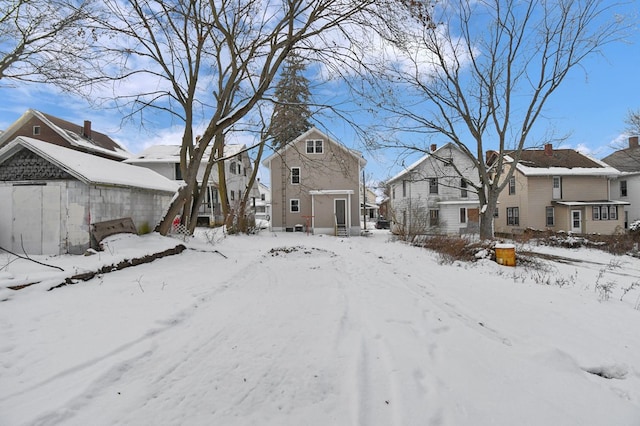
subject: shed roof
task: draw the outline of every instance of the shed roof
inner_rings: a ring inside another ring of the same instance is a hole
[[[77,179],[88,184],[97,184],[148,189],[166,192],[176,192],[180,186],[178,182],[170,180],[152,170],[111,160],[52,144],[28,137],[21,136],[16,138],[0,150],[0,164],[22,149],[27,149],[55,165]]]
[[[619,174],[618,170],[599,160],[592,158],[573,149],[549,149],[549,151],[541,150],[522,150],[517,169],[527,176],[546,176],[550,175],[565,176],[573,175],[596,176],[615,176]],[[514,158],[507,156],[511,160]]]

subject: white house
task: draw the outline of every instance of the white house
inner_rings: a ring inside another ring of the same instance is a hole
[[[628,138],[628,147],[617,151],[602,159],[602,161],[613,167],[621,172],[619,176],[612,180],[610,184],[610,199],[628,202],[630,204],[624,206],[624,228],[628,229],[629,224],[640,219],[640,149],[638,136],[633,136]]]
[[[388,180],[390,217],[393,232],[434,233],[450,234],[471,233],[477,232],[479,224],[479,203],[477,194],[473,191],[470,183],[478,183],[478,175],[475,164],[454,143],[448,143],[438,149],[436,145],[431,145],[430,152],[398,174]]]
[[[139,154],[124,161],[126,163],[150,169],[172,180],[182,181],[180,166],[180,145],[156,145],[148,148]],[[252,163],[246,151],[246,146],[238,144],[227,144],[225,148],[225,157],[233,157],[225,161],[228,198],[231,205],[239,201],[246,190],[252,168]],[[203,224],[210,225],[223,222],[222,212],[218,190],[218,184],[219,180],[217,167],[214,165],[209,176],[205,197],[199,209],[198,221]],[[198,171],[198,182],[202,183],[209,156],[205,153]],[[252,197],[259,197],[257,189]]]
[[[19,136],[0,149],[0,199],[2,203],[0,210],[0,246],[16,252],[25,251],[29,254],[81,254],[91,245],[90,224],[130,217],[139,230],[153,228],[163,215],[179,185],[152,171],[27,137]]]

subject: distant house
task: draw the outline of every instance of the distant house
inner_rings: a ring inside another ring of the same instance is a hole
[[[453,143],[448,143],[439,148],[435,145],[431,145],[430,152],[398,174],[387,181],[389,195],[388,206],[393,232],[436,233],[448,234],[475,233],[479,228],[479,203],[477,194],[473,191],[470,183],[478,183],[478,173],[474,162],[470,159]]]
[[[361,172],[366,162],[359,152],[350,149],[329,137],[316,128],[312,128],[264,160],[262,164],[270,170],[272,213],[272,230],[277,231],[291,231],[308,229],[310,232],[343,236],[358,235],[360,231],[360,211],[359,204],[361,185]]]
[[[543,150],[524,150],[513,176],[498,198],[498,207],[494,217],[495,234],[519,234],[525,229],[561,231],[583,234],[593,233],[612,234],[621,231],[624,227],[623,208],[628,202],[613,200],[609,193],[610,181],[617,178],[621,173],[607,164],[570,149],[553,149],[552,144],[546,144]],[[504,159],[509,162],[515,161],[508,154]]]
[[[611,198],[615,200],[624,201],[630,203],[624,206],[624,228],[627,229],[629,224],[640,219],[640,147],[638,141],[638,136],[633,136],[628,138],[628,147],[614,152],[601,160],[605,163],[615,168],[621,172],[619,176],[611,181]]]
[[[152,228],[161,218],[178,188],[178,184],[152,171],[26,137],[21,135],[0,149],[0,198],[2,205],[0,212],[0,246],[16,252],[32,254],[81,254],[91,245],[90,225],[99,222],[130,217],[138,228]]]
[[[255,198],[254,197],[253,206],[255,210],[255,215],[256,219],[270,221],[271,217],[271,192],[269,187],[257,180],[257,188],[259,193],[259,197]]]
[[[4,132],[0,133],[0,147],[4,146],[20,135],[78,151],[113,160],[120,161],[129,157],[130,153],[105,134],[93,130],[91,121],[85,119],[82,125],[77,125],[67,121],[33,109],[29,109],[16,121],[9,126]]]
[[[365,191],[360,190],[360,206],[361,210],[360,217],[365,217],[369,220],[375,220],[379,215],[379,207],[377,204],[377,196],[374,191],[367,187],[365,187]]]
[[[171,180],[183,181],[180,166],[180,145],[156,145],[148,148],[139,154],[127,159],[125,163],[150,169]],[[229,201],[232,207],[239,202],[247,186],[252,169],[252,163],[246,151],[246,145],[228,144],[225,148],[225,157],[233,157],[225,160],[226,180]],[[206,188],[206,193],[198,213],[198,221],[202,224],[210,225],[222,223],[224,220],[220,203],[218,170],[215,165],[211,171]],[[201,185],[209,158],[206,154],[202,160],[198,173],[198,180]],[[250,197],[255,198],[260,197],[256,189]],[[250,202],[249,207],[254,203]]]

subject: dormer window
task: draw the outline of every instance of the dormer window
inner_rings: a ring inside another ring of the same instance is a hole
[[[41,131],[40,126],[33,126],[33,135],[36,136],[41,134]]]

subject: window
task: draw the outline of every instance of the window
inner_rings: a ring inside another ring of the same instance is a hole
[[[392,199],[395,199],[396,197],[395,192],[396,194],[395,187],[394,185],[392,188]]]
[[[402,182],[402,196],[405,197],[407,196],[406,186],[406,182],[404,179]]]
[[[625,179],[624,181],[620,181],[620,196],[622,197],[626,197],[627,195],[627,182]]]
[[[235,162],[231,162],[230,165],[230,173],[235,174],[236,172],[236,164]]]
[[[499,210],[497,206],[494,211],[493,217],[498,218],[499,216]]]
[[[439,222],[439,210],[435,209],[429,211],[429,225],[432,226],[438,226]]]
[[[461,208],[460,207],[459,212],[460,223],[466,223],[466,215],[467,211],[466,208]]]
[[[554,226],[555,222],[554,211],[554,207],[550,206],[548,207],[546,207],[546,226]]]
[[[467,187],[467,183],[465,179],[461,179],[461,184],[460,182],[461,190],[461,198],[467,198],[468,196]]]
[[[230,198],[231,200],[235,200],[235,192],[236,191],[232,190],[230,192]]]
[[[260,199],[263,201],[267,200],[266,199],[266,197],[264,193],[260,195]]]
[[[291,170],[291,184],[300,184],[300,168],[298,167],[292,167]]]
[[[593,220],[600,220],[600,207],[598,206],[593,206],[592,211]]]
[[[436,178],[430,178],[429,181],[429,193],[432,194],[438,194],[438,179]]]
[[[175,180],[182,180],[182,174],[180,166],[180,163],[175,163]]]
[[[299,199],[291,199],[290,202],[290,211],[293,212],[299,212],[300,210],[300,208]]]
[[[40,126],[33,126],[33,135],[40,135]]]
[[[601,206],[600,213],[600,219],[603,220],[608,220],[608,206]]]
[[[237,174],[240,175],[241,173],[242,167],[241,163],[237,163]]]
[[[616,220],[618,219],[617,212],[617,206],[612,205],[610,206],[609,207],[609,216],[610,220]]]
[[[309,154],[319,154],[323,153],[323,141],[321,140],[307,140],[306,143],[306,153]]]
[[[508,208],[507,209],[507,225],[514,226],[519,226],[519,208],[517,207],[510,207]]]
[[[605,205],[601,206],[592,206],[592,215],[594,221],[599,220],[618,220],[617,206],[613,205]]]
[[[511,177],[509,180],[508,190],[508,194],[511,195],[515,194],[516,192],[515,177]]]
[[[559,176],[555,176],[553,177],[552,190],[552,198],[555,199],[561,199],[562,197],[561,182],[561,177]]]

